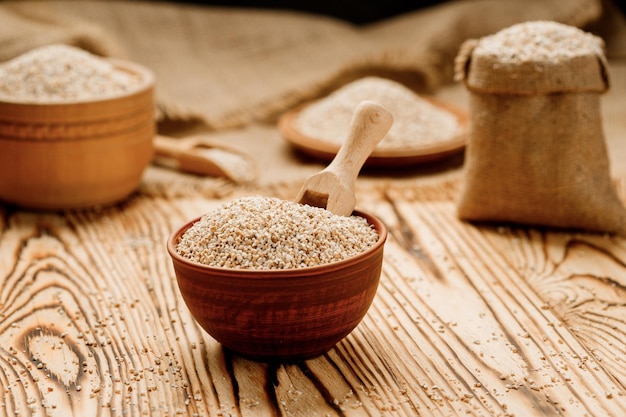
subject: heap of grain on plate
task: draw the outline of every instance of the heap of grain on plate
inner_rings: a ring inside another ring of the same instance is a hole
[[[302,134],[314,138],[322,139],[339,145],[346,136],[350,119],[357,105],[364,100],[372,100],[387,108],[394,117],[394,123],[387,134],[378,145],[376,150],[394,150],[420,147],[448,140],[461,132],[461,127],[455,115],[433,104],[410,89],[399,83],[388,79],[370,76],[352,82],[304,108],[294,121],[294,125]]]
[[[470,122],[466,155],[464,185],[457,206],[459,218],[472,221],[504,222],[600,232],[626,232],[626,210],[619,199],[610,177],[609,162],[603,133],[599,99],[609,86],[602,39],[577,28],[549,21],[532,21],[515,25],[482,39],[465,41],[458,55],[456,71],[459,80],[463,80],[470,95]]]

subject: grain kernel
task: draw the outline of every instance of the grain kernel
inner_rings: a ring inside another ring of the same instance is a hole
[[[242,269],[289,269],[316,266],[338,261],[354,256],[368,249],[378,241],[378,234],[365,218],[354,216],[338,216],[324,209],[273,198],[261,197],[246,197],[226,203],[212,212],[205,215],[188,229],[181,237],[176,249],[180,255],[195,262],[215,267]]]

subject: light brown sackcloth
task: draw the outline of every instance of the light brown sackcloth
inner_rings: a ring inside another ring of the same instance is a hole
[[[468,38],[483,36],[520,21],[546,19],[577,26],[584,26],[597,20],[602,13],[601,0],[476,0],[451,2],[361,27],[331,18],[296,12],[227,8],[156,2],[94,1],[0,2],[0,61],[7,60],[33,47],[61,41],[99,54],[131,59],[153,69],[157,79],[157,95],[161,117],[180,120],[200,119],[215,130],[243,126],[255,121],[272,121],[283,111],[305,100],[313,98],[364,75],[380,75],[401,81],[421,91],[431,91],[452,80],[454,58],[461,43]]]
[[[626,23],[609,0],[492,0],[452,1],[366,26],[359,27],[331,18],[300,13],[197,6],[158,2],[77,1],[0,1],[0,62],[37,46],[59,42],[75,45],[101,55],[131,59],[150,67],[158,77],[157,93],[161,120],[165,120],[170,134],[177,136],[214,130],[210,138],[243,148],[256,159],[261,167],[257,181],[244,186],[217,178],[185,175],[173,170],[151,166],[147,170],[138,193],[149,198],[194,198],[225,199],[251,193],[293,198],[306,177],[322,168],[323,164],[297,157],[275,128],[276,115],[303,101],[316,97],[363,75],[382,75],[401,81],[421,91],[431,92],[462,107],[466,98],[461,85],[452,83],[454,59],[463,40],[483,36],[524,20],[549,19],[581,27],[590,27],[608,40],[608,56],[617,72],[609,92],[603,99],[603,113],[614,172],[622,202],[626,200],[626,147],[619,145],[626,129],[623,113],[626,84],[626,66],[620,59],[626,57]],[[410,167],[396,173],[385,170],[383,178],[375,173],[361,173],[357,189],[359,202],[379,196],[373,189],[395,190],[410,198],[428,198],[424,188],[436,190],[436,196],[458,194],[461,155],[434,167]]]

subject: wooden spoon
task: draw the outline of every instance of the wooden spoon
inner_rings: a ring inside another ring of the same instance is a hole
[[[324,208],[338,215],[348,216],[352,214],[356,203],[354,188],[355,181],[365,161],[392,126],[393,116],[382,106],[366,99],[358,105],[352,119],[349,134],[331,163],[323,170],[307,178],[296,199],[299,203]]]
[[[256,165],[253,159],[241,150],[210,139],[202,136],[198,136],[176,139],[160,135],[156,135],[153,141],[155,150],[155,157],[154,162],[159,165],[185,172],[203,176],[209,176],[226,177],[238,183],[250,182],[256,178]]]

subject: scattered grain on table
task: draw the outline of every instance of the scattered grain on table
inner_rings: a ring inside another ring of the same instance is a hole
[[[392,80],[372,76],[360,79],[344,86],[329,95],[304,108],[294,121],[294,127],[306,136],[333,143],[340,144],[347,138],[352,117],[357,106],[364,100],[370,100],[378,103],[387,109],[394,116],[394,122],[387,134],[378,145],[376,149],[393,149],[418,147],[451,139],[462,131],[456,116],[417,94],[405,86]]]
[[[53,44],[31,50],[0,65],[0,99],[4,98],[14,101],[45,103],[67,103],[67,102],[108,98],[131,91],[141,82],[141,76],[118,68],[109,61],[103,58],[76,47],[60,44]]]
[[[317,266],[343,260],[364,252],[378,241],[378,232],[364,218],[357,216],[338,216],[324,209],[270,197],[254,196],[237,199],[226,203],[196,221],[183,235],[177,245],[177,250],[180,255],[195,262],[215,267],[264,270],[275,269],[288,269]]]

